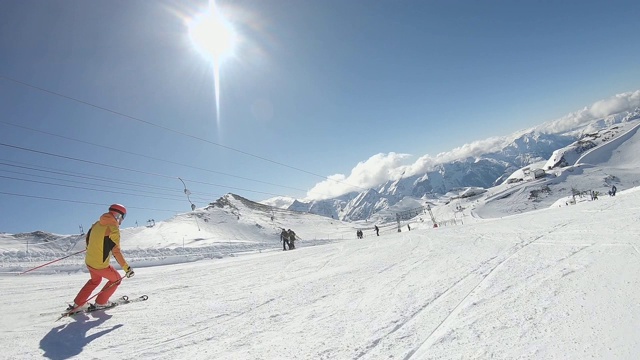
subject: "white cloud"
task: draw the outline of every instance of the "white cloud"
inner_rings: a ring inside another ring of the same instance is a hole
[[[598,101],[590,106],[584,108],[578,111],[569,114],[561,118],[541,125],[535,128],[538,131],[548,133],[559,133],[571,130],[586,124],[592,121],[628,110],[632,110],[640,106],[640,90],[619,94],[610,98]]]
[[[380,153],[372,156],[367,160],[363,162],[359,162],[352,170],[348,177],[342,174],[329,175],[328,179],[317,184],[307,193],[307,200],[314,199],[323,199],[330,198],[354,191],[361,191],[378,185],[392,178],[399,177],[402,172],[402,163],[411,155],[391,152],[387,154]]]
[[[634,92],[619,94],[609,99],[596,102],[590,108],[590,112],[597,117],[604,117],[624,111],[633,109],[640,106],[640,90]]]
[[[431,170],[437,165],[453,161],[470,157],[476,157],[491,152],[496,151],[507,145],[508,142],[506,137],[493,137],[486,139],[477,141],[455,148],[450,151],[440,153],[434,157],[429,155],[424,155],[418,158],[415,162],[396,171],[406,171],[404,176],[411,176],[424,173]]]

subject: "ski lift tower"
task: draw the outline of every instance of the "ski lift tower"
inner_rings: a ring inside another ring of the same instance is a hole
[[[433,227],[436,228],[438,227],[438,225],[432,212],[431,208],[429,204],[427,204],[427,209],[431,218],[431,219],[433,223]]]

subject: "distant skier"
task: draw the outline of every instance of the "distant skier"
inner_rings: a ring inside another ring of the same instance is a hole
[[[615,196],[617,189],[615,185],[614,184],[609,192],[610,197],[611,196]]]
[[[289,243],[289,249],[295,249],[295,245],[296,235],[294,231],[290,229],[288,229]]]
[[[407,224],[408,231],[412,231],[411,230],[410,224]]]
[[[81,289],[74,300],[74,304],[69,306],[68,311],[74,310],[79,311],[83,309],[92,293],[100,284],[105,277],[108,281],[96,298],[95,303],[89,306],[100,309],[112,305],[108,300],[116,290],[122,279],[119,273],[110,263],[110,258],[112,254],[124,271],[127,278],[134,276],[134,272],[124,258],[120,250],[120,234],[119,227],[126,215],[126,208],[119,204],[114,204],[109,207],[108,212],[102,215],[98,221],[92,225],[86,236],[86,251],[85,262],[91,277]]]
[[[379,236],[379,229],[377,225],[374,225],[374,229],[376,233],[377,236]]]
[[[288,246],[290,249],[289,240],[289,235],[287,231],[283,228],[281,233],[280,235],[281,241],[283,244],[283,251],[286,251]]]

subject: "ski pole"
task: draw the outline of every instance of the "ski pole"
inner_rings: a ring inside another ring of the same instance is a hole
[[[31,269],[30,269],[16,275],[21,275],[29,272],[43,267],[56,262],[72,256],[75,255],[79,254],[86,251],[86,249],[79,251],[74,253],[55,260],[49,262]]]

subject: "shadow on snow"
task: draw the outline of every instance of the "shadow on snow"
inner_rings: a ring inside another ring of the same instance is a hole
[[[84,347],[94,340],[115,330],[123,326],[119,324],[112,327],[87,336],[87,333],[92,329],[101,325],[113,316],[102,312],[97,312],[93,314],[95,319],[93,321],[87,314],[80,314],[73,317],[73,322],[53,328],[49,333],[44,336],[40,342],[40,347],[44,352],[43,357],[54,360],[68,359],[81,353]]]

